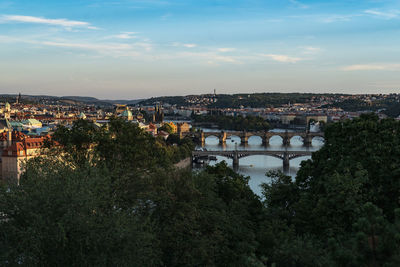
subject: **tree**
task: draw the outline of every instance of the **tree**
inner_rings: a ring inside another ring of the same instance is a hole
[[[173,134],[174,132],[174,130],[170,124],[166,123],[165,123],[157,130],[168,132],[166,133]]]
[[[400,254],[399,231],[396,212],[399,208],[400,186],[400,158],[396,155],[400,155],[400,123],[390,119],[380,120],[374,115],[364,115],[357,119],[326,125],[325,136],[325,144],[319,151],[314,153],[311,160],[303,162],[294,182],[288,177],[280,175],[269,185],[264,185],[265,206],[267,217],[276,226],[264,227],[264,238],[270,242],[262,242],[261,249],[265,246],[264,253],[280,265],[311,265],[304,261],[306,257],[290,262],[285,261],[287,253],[276,253],[282,250],[282,244],[299,244],[291,247],[298,251],[308,247],[305,253],[316,256],[315,260],[320,260],[320,265],[359,266],[380,266],[386,263],[390,266],[398,263]],[[283,247],[291,252],[290,247]]]
[[[1,265],[17,265],[36,266],[40,265],[61,266],[78,266],[87,265],[106,266],[110,265],[127,266],[155,266],[160,264],[160,259],[157,248],[157,241],[151,224],[144,215],[136,213],[134,205],[129,209],[121,209],[114,196],[112,182],[107,170],[86,166],[75,169],[56,158],[37,158],[27,164],[27,170],[21,179],[20,186],[1,187],[0,194],[0,209],[2,213],[0,228]]]

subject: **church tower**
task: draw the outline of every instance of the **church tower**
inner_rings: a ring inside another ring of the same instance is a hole
[[[17,105],[20,104],[21,100],[21,94],[20,92],[16,99],[16,103]]]

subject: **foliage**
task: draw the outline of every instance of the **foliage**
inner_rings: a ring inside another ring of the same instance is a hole
[[[385,114],[390,117],[396,117],[400,116],[400,105],[399,98],[396,94],[392,94],[382,100],[370,101],[365,101],[361,99],[348,99],[338,102],[323,106],[323,108],[340,108],[344,110],[353,112],[358,111],[381,111]]]
[[[273,179],[271,183],[263,185],[263,200],[255,195],[248,186],[249,178],[236,173],[223,162],[200,172],[181,171],[173,168],[175,149],[189,150],[192,141],[173,137],[166,141],[154,138],[132,124],[119,120],[112,120],[107,128],[95,128],[83,121],[76,122],[71,129],[62,128],[53,136],[59,145],[46,155],[29,161],[19,186],[3,185],[0,189],[0,265],[115,266],[399,266],[400,262],[400,123],[391,119],[380,120],[374,115],[365,115],[357,119],[326,125],[324,148],[313,154],[312,159],[303,163],[295,180],[279,172],[267,174]]]
[[[194,122],[201,123],[206,124],[204,125],[211,124],[217,124],[220,129],[232,130],[245,131],[267,131],[271,126],[263,118],[254,116],[245,116],[247,117],[239,116],[234,116],[212,115],[195,115],[193,118]]]
[[[268,257],[284,265],[293,265],[372,266],[381,266],[384,262],[388,266],[397,266],[400,253],[400,228],[398,228],[398,216],[400,192],[400,123],[390,119],[380,120],[374,115],[363,115],[359,119],[326,125],[325,135],[326,142],[323,148],[313,154],[312,159],[302,163],[295,181],[281,174],[269,185],[263,185],[267,215],[280,227],[267,228],[266,234],[273,242],[272,253],[266,252]],[[307,254],[315,255],[315,264],[294,262],[289,264],[277,253],[285,243],[296,244],[295,250],[307,248]]]
[[[158,130],[164,131],[170,134],[173,134],[174,132],[174,131],[173,127],[169,124],[168,123],[164,123]]]
[[[236,266],[245,266],[249,263],[262,264],[255,254],[257,246],[255,231],[262,211],[261,203],[248,186],[248,179],[236,174],[224,164],[208,168],[205,172],[197,174],[173,169],[169,148],[190,145],[190,140],[184,139],[179,146],[169,146],[150,136],[132,124],[119,120],[112,120],[107,128],[97,129],[82,121],[78,121],[71,129],[61,128],[54,138],[58,145],[46,155],[29,161],[19,186],[4,185],[0,191],[0,248],[0,265],[100,266],[197,266],[201,265]]]
[[[112,182],[107,170],[88,166],[74,169],[55,158],[49,159],[38,159],[30,162],[19,186],[8,188],[3,186],[0,191],[0,208],[2,215],[0,226],[0,242],[1,252],[0,265],[49,266],[107,266],[111,265],[126,266],[160,265],[160,256],[154,248],[158,246],[152,224],[143,214],[135,212],[136,206],[132,205],[130,209],[120,209],[114,196]]]
[[[306,103],[311,102],[315,98],[338,97],[343,95],[331,94],[323,94],[301,93],[255,93],[253,94],[235,94],[231,95],[223,94],[218,94],[216,97],[218,102],[209,102],[207,107],[214,108],[239,108],[243,107],[258,108],[275,107],[290,103],[292,104],[297,103]],[[160,97],[148,99],[138,103],[142,105],[153,105],[158,102],[172,104],[170,105],[185,106],[189,106],[193,104],[189,101],[185,100],[193,97],[200,98],[203,96],[189,96],[185,97],[179,96],[170,96],[168,97]],[[202,95],[206,98],[215,97],[212,95]]]

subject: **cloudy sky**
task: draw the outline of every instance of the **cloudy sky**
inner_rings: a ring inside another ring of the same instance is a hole
[[[327,1],[305,0],[28,0],[0,0],[0,93],[9,93],[93,96],[104,99],[132,99],[164,95],[182,95],[212,92],[215,87],[218,93],[257,92],[301,92],[400,93],[400,0],[345,0]]]

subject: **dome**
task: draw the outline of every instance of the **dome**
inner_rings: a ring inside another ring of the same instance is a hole
[[[80,119],[86,119],[86,115],[82,112],[81,112],[78,117]]]
[[[133,116],[131,111],[128,109],[124,110],[124,111],[121,116],[124,117],[132,117]]]

